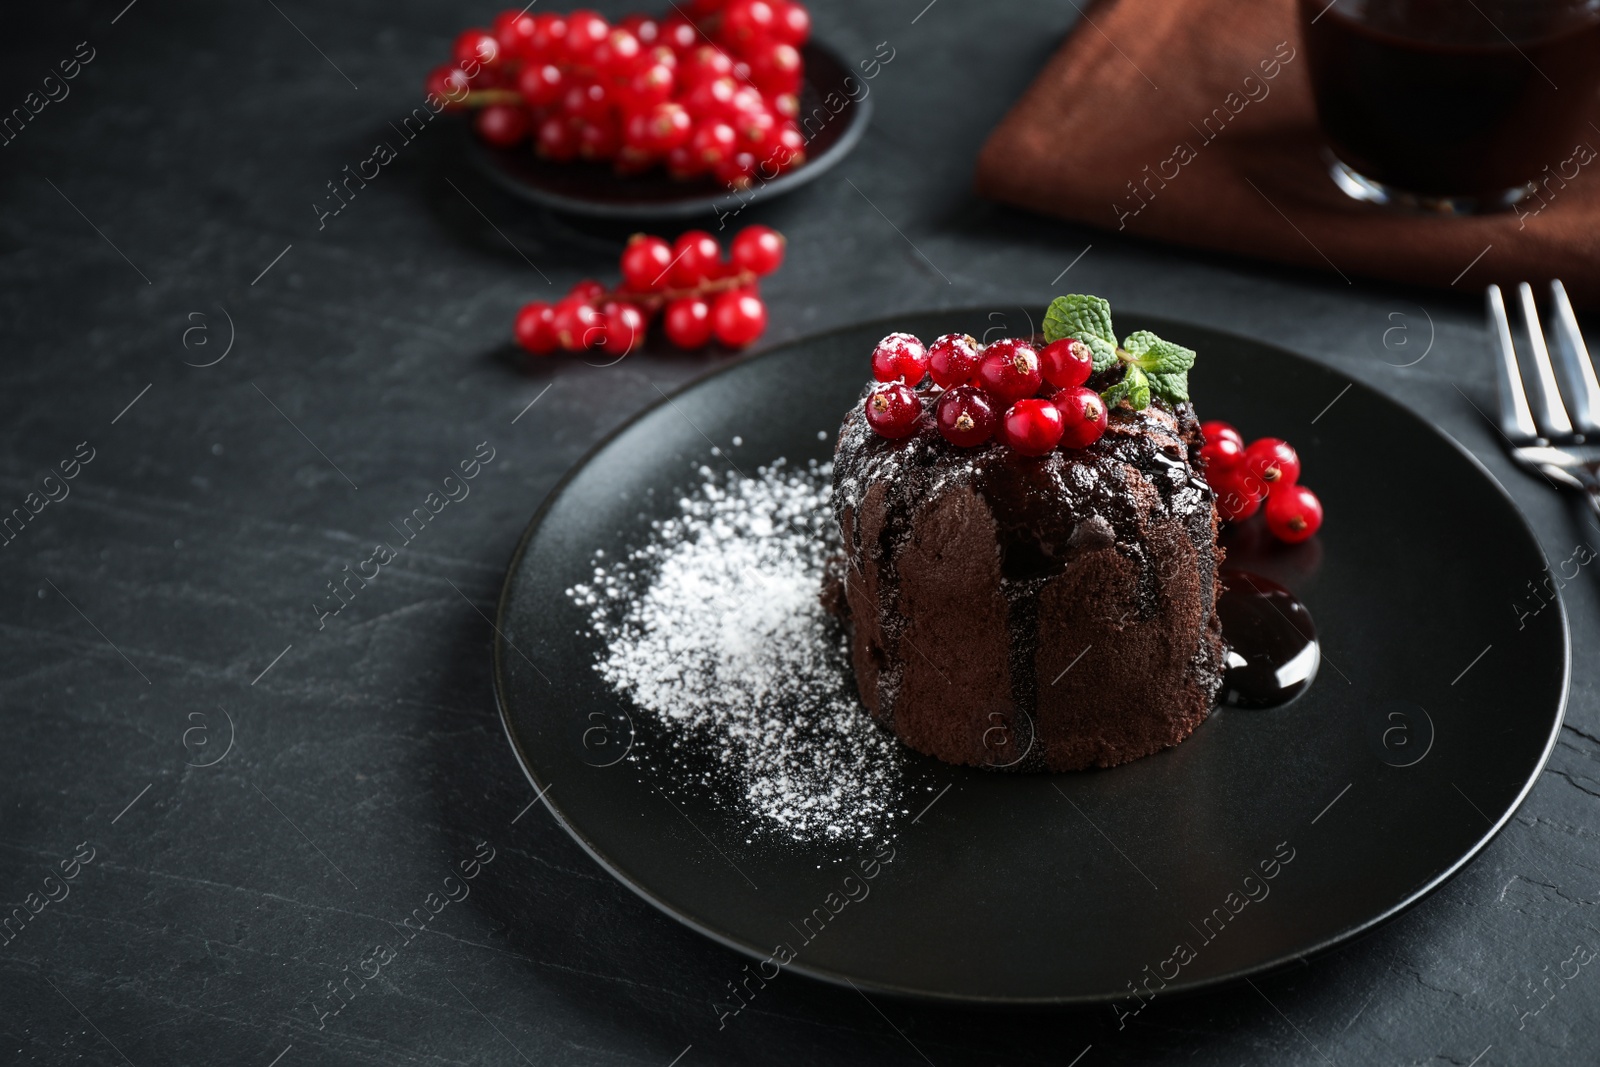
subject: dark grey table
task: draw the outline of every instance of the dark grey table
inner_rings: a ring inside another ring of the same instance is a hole
[[[402,145],[394,129],[458,27],[492,10],[433,1],[324,5],[298,0],[96,0],[5,13],[0,114],[47,90],[59,98],[8,130],[0,155],[0,325],[5,341],[0,512],[47,490],[56,497],[0,548],[5,653],[0,695],[0,898],[25,912],[0,943],[0,1061],[27,1063],[387,1064],[1036,1063],[1506,1064],[1596,1062],[1600,977],[1565,962],[1599,947],[1600,668],[1593,658],[1600,612],[1592,573],[1566,587],[1576,656],[1568,724],[1548,770],[1509,829],[1463,874],[1405,917],[1335,955],[1234,990],[1154,1004],[1120,1031],[1111,1012],[991,1014],[895,1004],[785,976],[722,1026],[712,1005],[745,962],[654,911],[592,864],[534,799],[505,742],[492,705],[488,619],[512,545],[542,496],[597,438],[665,390],[725,357],[647,353],[604,368],[555,359],[524,372],[507,337],[518,304],[614,266],[620,238],[532,213],[476,181],[443,127]],[[1557,561],[1600,533],[1570,502],[1510,468],[1478,413],[1493,388],[1479,302],[1174,250],[1025,216],[975,200],[968,189],[975,150],[1075,17],[1073,5],[821,2],[818,32],[850,58],[888,42],[896,57],[872,85],[877,119],[854,157],[816,186],[748,215],[789,234],[790,260],[765,288],[774,314],[767,342],[897,310],[1042,301],[1064,287],[1293,346],[1409,403],[1468,445],[1508,485]],[[378,579],[320,627],[315,603],[482,441],[496,459]],[[382,141],[399,155],[335,216],[327,189]],[[329,986],[370,967],[375,945],[401,946],[335,1015]],[[1326,432],[1383,433],[1382,426],[1309,425],[1326,398],[1285,397],[1286,416]],[[477,855],[468,898],[448,900],[445,877]],[[69,83],[43,81],[73,55],[89,60]],[[404,943],[395,928],[420,908],[425,932]],[[75,479],[42,481],[77,456]],[[1396,537],[1473,535],[1396,529]]]

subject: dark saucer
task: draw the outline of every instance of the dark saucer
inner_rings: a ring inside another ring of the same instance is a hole
[[[635,176],[618,176],[608,163],[557,163],[541,159],[527,143],[512,149],[491,148],[463,127],[472,162],[499,186],[522,199],[559,212],[604,219],[658,219],[721,215],[776,197],[811,182],[842,160],[861,138],[872,116],[871,83],[836,54],[814,41],[801,48],[805,69],[798,120],[807,139],[805,163],[739,193],[729,190],[708,177],[684,181],[672,179],[660,168]]]

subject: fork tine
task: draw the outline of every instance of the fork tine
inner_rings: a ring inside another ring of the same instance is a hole
[[[1531,399],[1534,417],[1544,436],[1553,439],[1571,436],[1573,431],[1557,386],[1531,286],[1524,282],[1518,284],[1518,293],[1524,322],[1530,344],[1530,356],[1533,366],[1536,388]]]
[[[1500,428],[1506,438],[1516,445],[1528,443],[1539,435],[1529,408],[1522,382],[1502,291],[1497,284],[1487,286],[1487,302],[1492,328],[1499,349],[1497,390]]]
[[[1556,358],[1569,414],[1576,430],[1586,435],[1600,434],[1600,384],[1597,380],[1594,366],[1579,328],[1568,296],[1562,282],[1556,280],[1551,283]]]

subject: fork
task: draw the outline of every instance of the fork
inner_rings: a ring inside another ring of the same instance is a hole
[[[1551,328],[1555,338],[1555,361],[1545,339],[1531,285],[1520,282],[1516,291],[1528,345],[1521,361],[1499,285],[1487,287],[1488,310],[1499,350],[1498,371],[1499,428],[1511,446],[1511,457],[1520,465],[1554,483],[1582,491],[1600,518],[1600,383],[1563,284],[1558,280],[1551,282]],[[1531,384],[1531,393],[1523,387],[1525,375]]]

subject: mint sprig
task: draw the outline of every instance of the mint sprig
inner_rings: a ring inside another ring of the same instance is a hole
[[[1105,371],[1121,363],[1126,369],[1122,378],[1100,394],[1109,407],[1125,403],[1135,411],[1148,407],[1152,394],[1171,404],[1189,401],[1187,374],[1197,355],[1192,349],[1162,339],[1149,331],[1132,332],[1118,347],[1113,330],[1109,304],[1104,298],[1078,294],[1057,297],[1048,307],[1044,321],[1044,335],[1047,343],[1071,337],[1092,349],[1094,371]]]
[[[1131,364],[1149,376],[1151,391],[1170,403],[1188,401],[1187,372],[1195,363],[1196,353],[1191,349],[1162,339],[1148,331],[1138,331],[1128,336],[1121,347],[1132,357]]]

